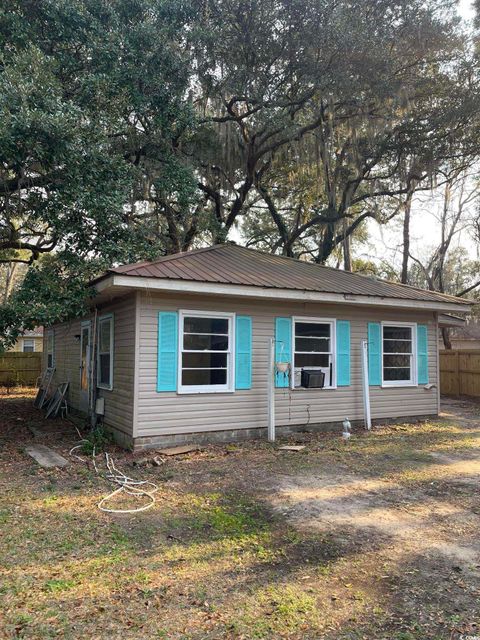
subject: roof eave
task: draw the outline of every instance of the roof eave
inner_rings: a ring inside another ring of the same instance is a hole
[[[352,294],[319,292],[304,290],[258,287],[259,286],[216,283],[131,276],[111,273],[94,284],[97,294],[107,293],[108,288],[112,287],[141,289],[177,293],[193,293],[209,295],[226,295],[262,299],[294,300],[308,302],[346,303],[363,306],[378,306],[404,308],[412,308],[436,311],[467,313],[474,302],[468,301],[460,302],[416,300]]]
[[[464,327],[466,323],[466,319],[457,317],[450,314],[439,314],[439,326],[444,327]]]

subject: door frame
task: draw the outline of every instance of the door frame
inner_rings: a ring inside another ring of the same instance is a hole
[[[81,322],[80,333],[80,353],[79,376],[79,401],[80,409],[88,413],[90,404],[91,382],[91,368],[92,328],[92,320],[86,320]],[[88,330],[88,334],[87,343],[85,351],[85,359],[86,373],[87,389],[82,389],[82,380],[84,367],[83,362],[84,330]]]

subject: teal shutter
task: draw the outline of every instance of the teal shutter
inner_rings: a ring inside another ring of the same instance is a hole
[[[381,369],[382,365],[381,360],[381,327],[380,323],[368,323],[368,365],[369,385],[381,385]]]
[[[279,317],[275,319],[275,362],[288,362],[291,366],[292,359],[291,355],[292,351],[291,343],[292,335],[292,319],[288,317]],[[281,388],[289,387],[289,378],[288,373],[276,372],[275,377],[275,386]],[[291,371],[291,375],[293,375],[293,371]]]
[[[251,389],[252,367],[252,319],[248,316],[236,316],[235,352],[235,389]]]
[[[158,347],[157,370],[157,391],[176,391],[177,387],[178,338],[178,316],[177,312],[159,312],[158,317]]]
[[[417,370],[418,384],[428,384],[428,330],[426,325],[417,325]]]
[[[337,386],[350,386],[350,380],[350,321],[344,320],[338,320],[336,323],[336,356],[337,378]]]

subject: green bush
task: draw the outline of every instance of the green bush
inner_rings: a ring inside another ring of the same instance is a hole
[[[86,455],[92,455],[93,452],[98,453],[103,451],[113,440],[112,434],[105,429],[104,425],[100,424],[91,430],[87,437],[84,440],[82,444],[82,452]]]

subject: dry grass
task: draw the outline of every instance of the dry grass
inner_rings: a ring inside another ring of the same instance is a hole
[[[112,516],[100,512],[96,505],[109,487],[88,465],[74,462],[62,470],[43,470],[23,453],[23,446],[34,438],[27,425],[46,432],[36,439],[65,454],[78,438],[69,422],[45,421],[31,406],[31,398],[2,397],[0,473],[0,637],[37,639],[54,638],[140,638],[205,639],[242,638],[440,640],[467,630],[473,634],[479,615],[478,533],[480,524],[478,489],[480,426],[477,407],[466,404],[442,421],[384,428],[368,434],[358,433],[346,446],[336,435],[302,434],[290,439],[308,445],[301,453],[280,452],[266,442],[207,447],[204,451],[166,461],[162,467],[134,468],[132,455],[110,447],[120,467],[132,475],[154,480],[160,487],[155,508],[134,516]],[[405,532],[384,526],[397,517]]]

